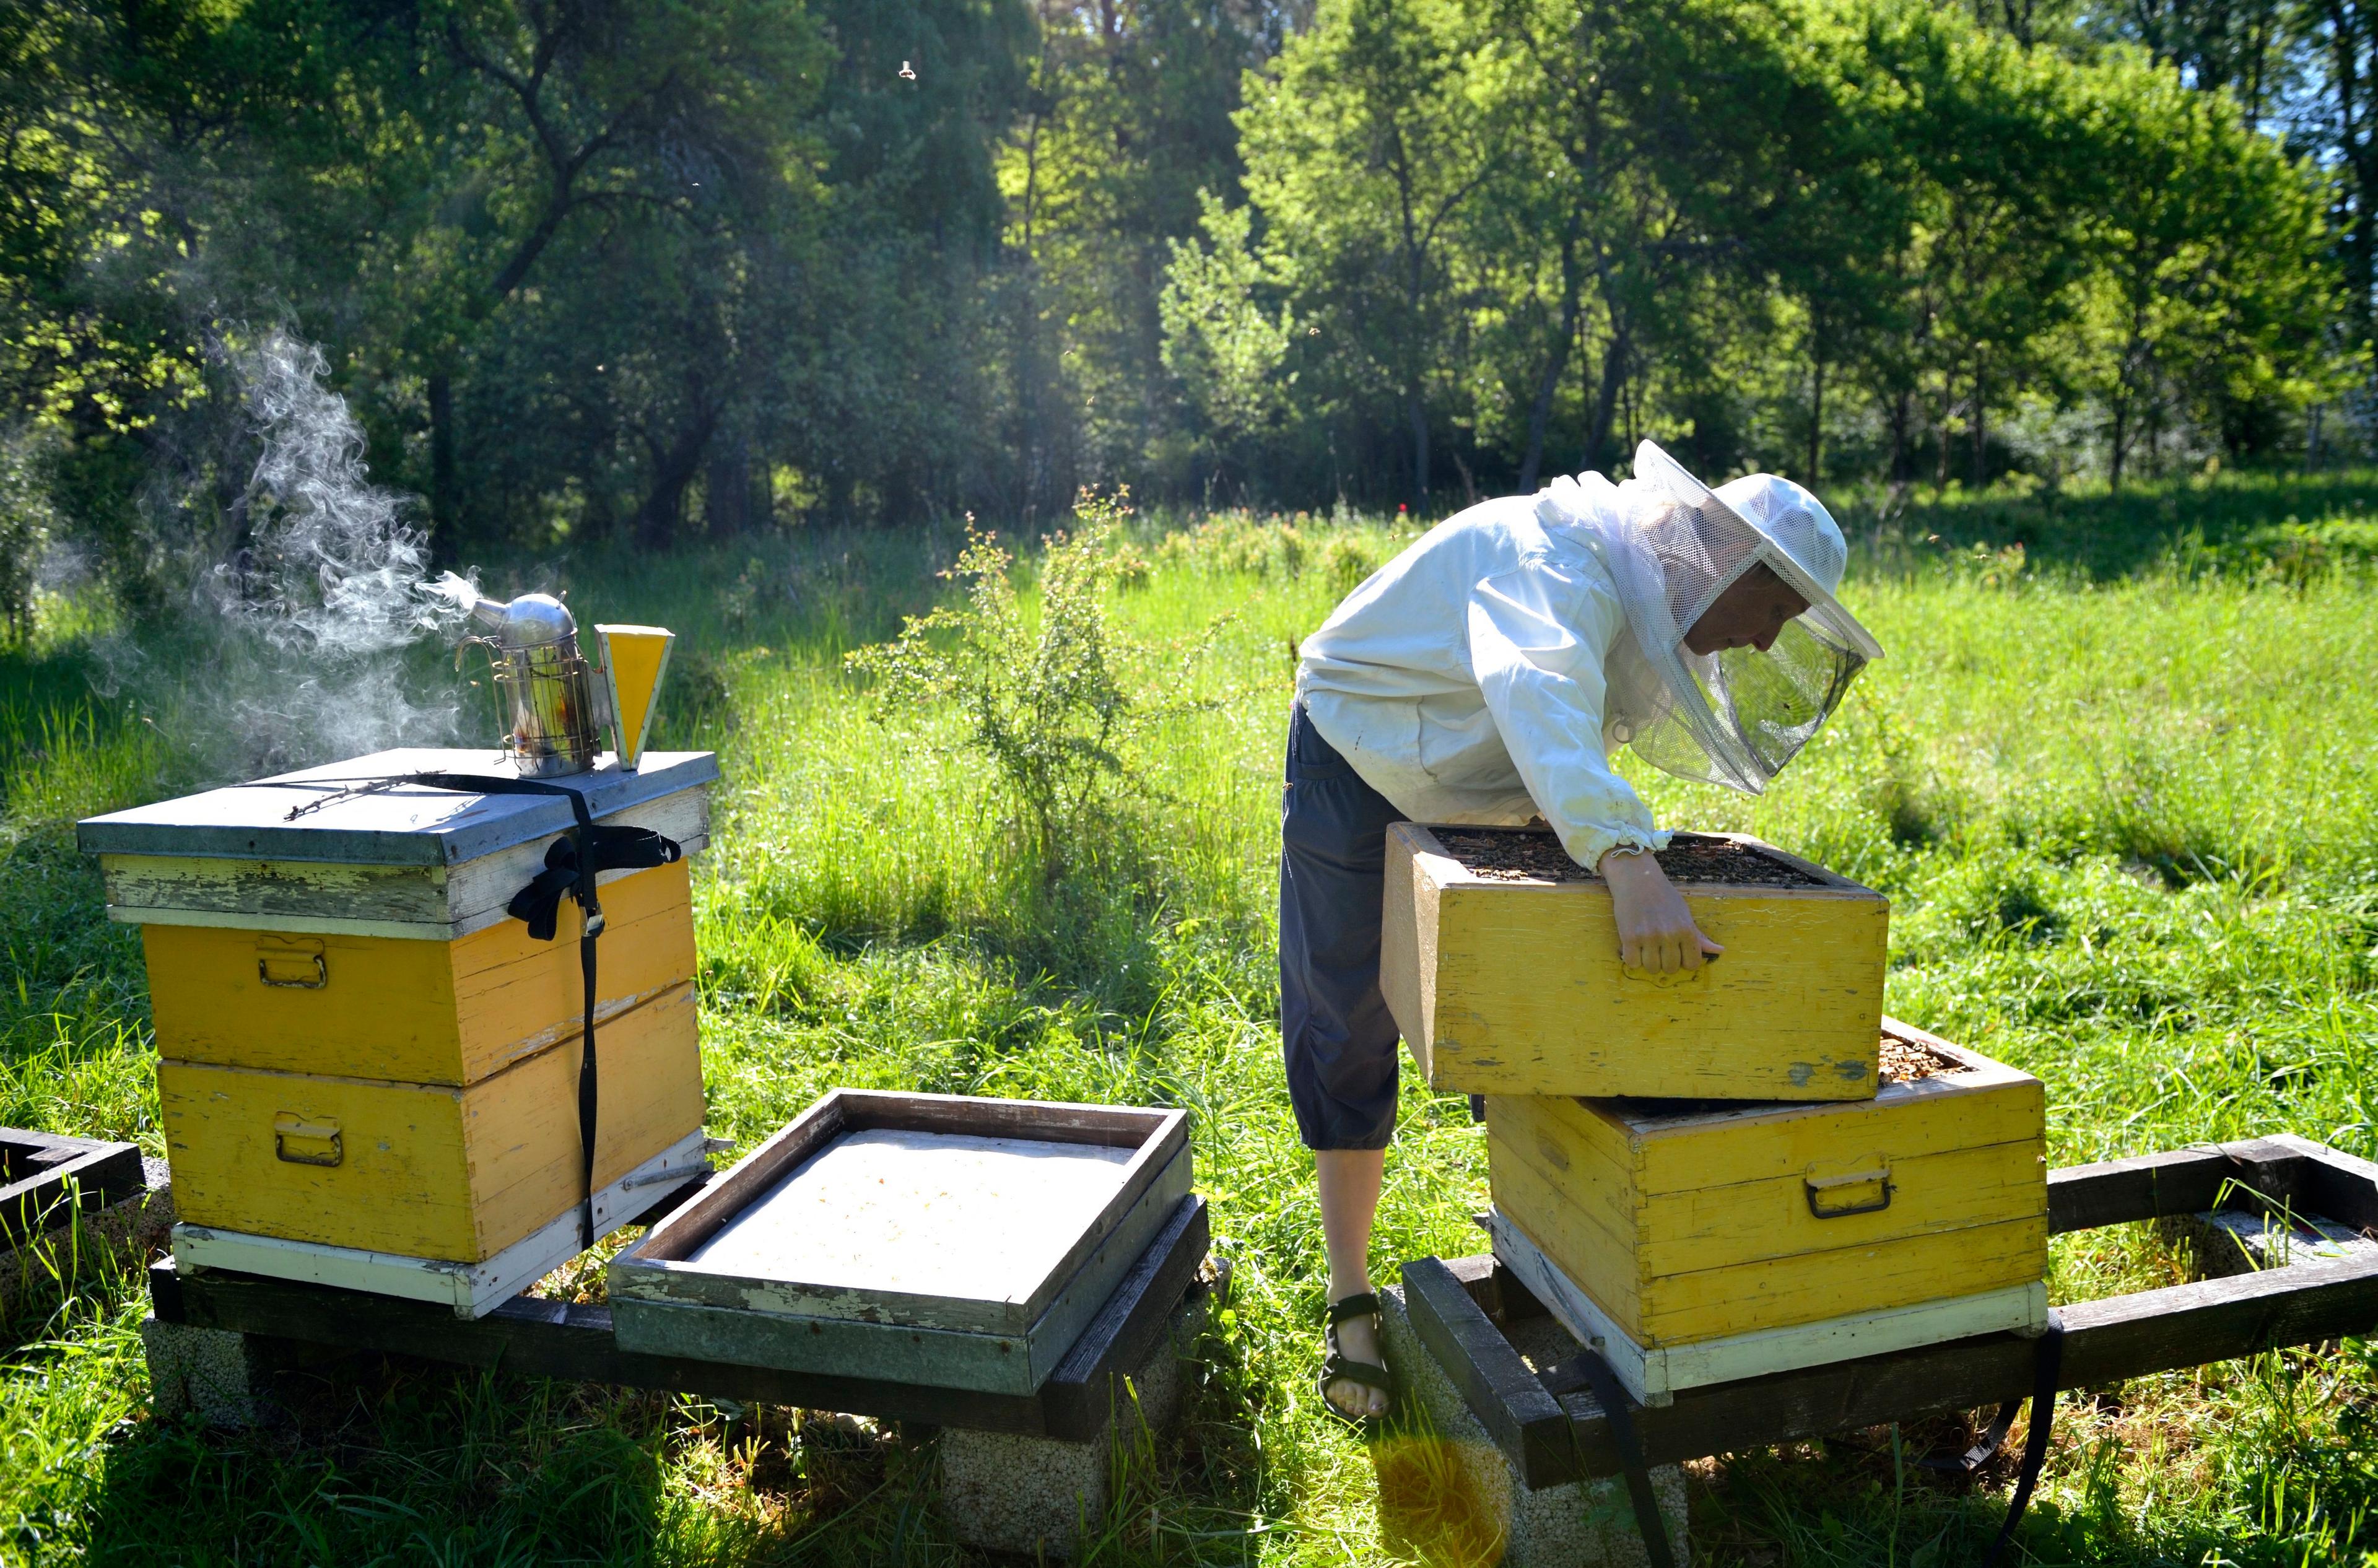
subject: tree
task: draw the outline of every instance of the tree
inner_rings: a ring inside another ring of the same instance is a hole
[[[2240,437],[2249,423],[2234,411],[2259,401],[2306,401],[2316,382],[2300,367],[2318,366],[2320,331],[2336,305],[2321,262],[2323,183],[2243,124],[2233,106],[2216,96],[2193,92],[2137,59],[2118,59],[2094,77],[2097,130],[2091,160],[2104,177],[2092,230],[2097,264],[2088,320],[2090,388],[2105,412],[2109,482],[2118,489],[2141,430],[2184,398],[2211,430]]]
[[[1295,37],[1241,116],[1248,194],[1268,224],[1265,242],[1313,301],[1299,309],[1341,395],[1356,404],[1392,401],[1404,425],[1409,459],[1408,504],[1419,514],[1429,507],[1433,398],[1448,378],[1456,322],[1453,260],[1469,207],[1505,155],[1504,127],[1472,90],[1480,62],[1496,43],[1467,8],[1449,0],[1346,0],[1322,9],[1312,30]]]

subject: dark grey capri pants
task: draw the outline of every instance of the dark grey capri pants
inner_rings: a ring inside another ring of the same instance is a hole
[[[1379,987],[1386,828],[1403,815],[1360,777],[1310,723],[1301,701],[1291,708],[1283,791],[1279,938],[1283,1054],[1291,1096],[1303,1144],[1315,1150],[1379,1149],[1391,1141],[1399,1082],[1398,1031]]]

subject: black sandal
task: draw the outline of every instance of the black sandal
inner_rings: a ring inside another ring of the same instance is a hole
[[[1387,1415],[1392,1415],[1397,1390],[1391,1372],[1384,1364],[1353,1359],[1343,1353],[1338,1343],[1338,1324],[1355,1318],[1371,1317],[1376,1339],[1385,1340],[1379,1301],[1376,1294],[1365,1291],[1330,1303],[1327,1309],[1326,1335],[1327,1352],[1315,1386],[1325,1409],[1340,1420],[1367,1433],[1374,1431],[1385,1416],[1351,1416],[1329,1398],[1328,1390],[1333,1382],[1349,1382],[1387,1394],[1388,1404]]]

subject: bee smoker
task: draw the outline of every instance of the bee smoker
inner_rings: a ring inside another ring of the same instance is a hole
[[[468,605],[472,623],[486,634],[466,638],[456,652],[457,669],[469,647],[481,646],[489,652],[500,712],[507,727],[504,746],[522,777],[546,778],[583,772],[594,765],[605,714],[599,710],[593,667],[581,652],[574,616],[558,598],[543,593],[526,593],[505,603],[478,597]]]

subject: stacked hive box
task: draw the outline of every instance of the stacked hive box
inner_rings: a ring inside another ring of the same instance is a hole
[[[1723,957],[1687,979],[1624,972],[1606,885],[1569,862],[1549,834],[1399,825],[1390,831],[1383,988],[1406,1039],[1433,1087],[1486,1095],[1495,1254],[1646,1403],[1663,1403],[1679,1389],[1998,1330],[2036,1331],[2044,1324],[2047,1219],[2044,1093],[2037,1080],[1880,1015],[1887,904],[1871,892],[1747,837],[1684,835],[1660,858]]]
[[[79,840],[102,860],[112,917],[142,926],[161,1059],[160,1088],[178,1218],[173,1244],[179,1266],[219,1266],[450,1303],[469,1316],[483,1313],[577,1252],[583,1189],[577,1098],[583,1001],[577,906],[565,899],[555,940],[537,942],[505,908],[574,821],[569,802],[554,796],[472,795],[413,785],[353,794],[356,783],[422,772],[503,774],[486,751],[394,751],[84,821]],[[687,866],[681,862],[601,878],[594,1217],[599,1231],[631,1218],[702,1166],[703,1100],[692,987],[694,963]],[[609,765],[556,782],[580,794],[597,822],[652,828],[692,853],[706,843],[711,754],[648,754],[633,774]]]

